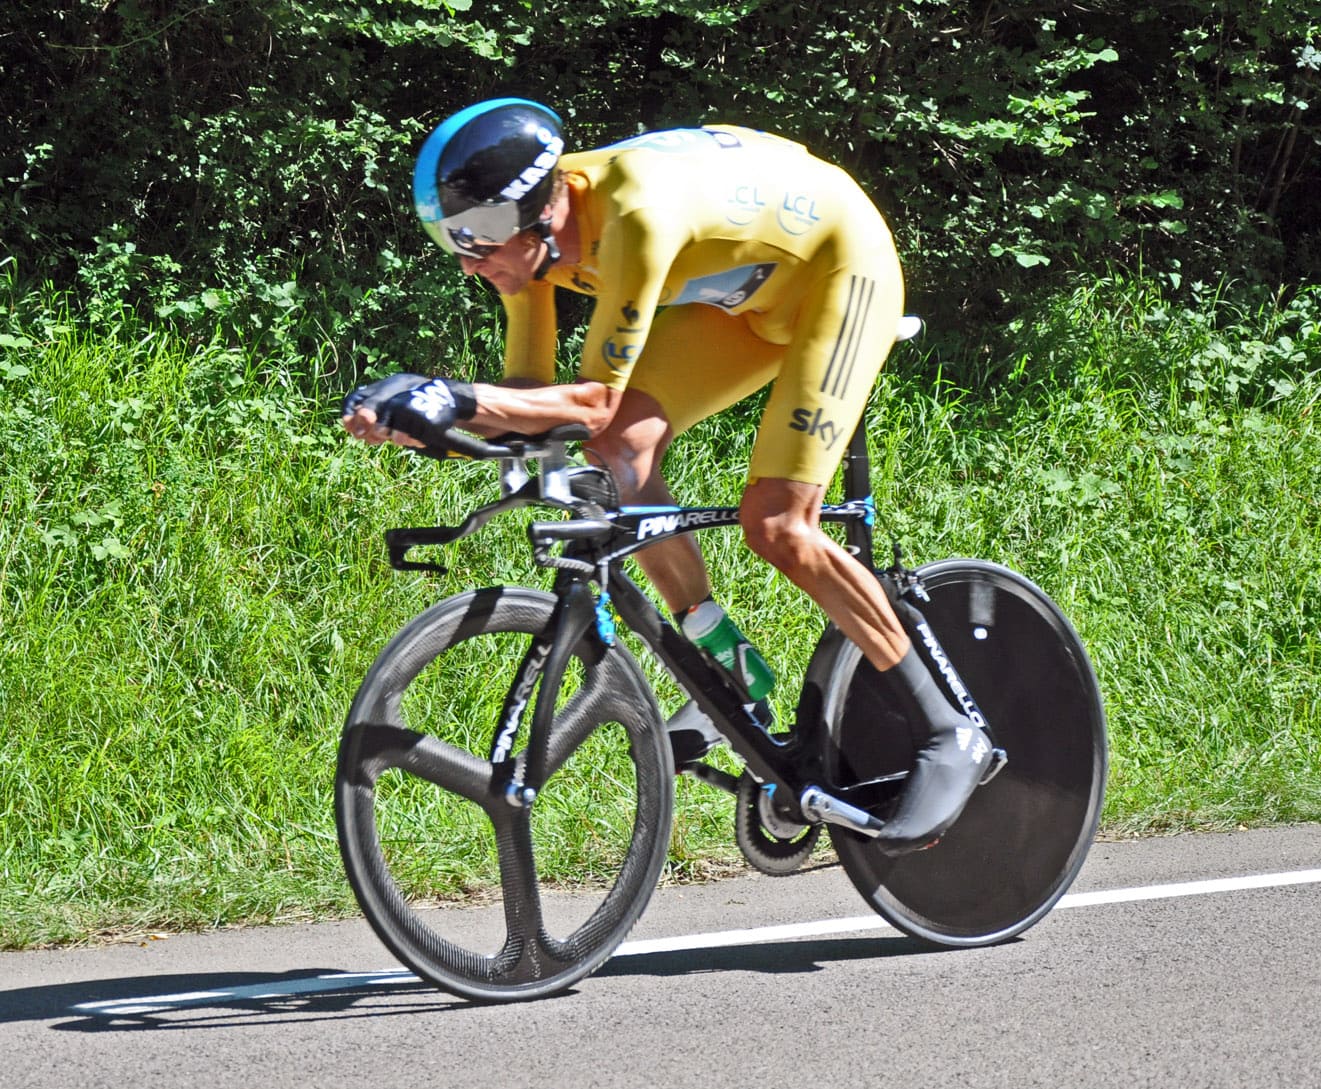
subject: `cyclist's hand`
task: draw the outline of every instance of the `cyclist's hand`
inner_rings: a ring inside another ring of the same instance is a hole
[[[345,397],[342,410],[343,424],[351,434],[371,444],[390,441],[400,445],[417,447],[435,445],[457,420],[470,418],[475,412],[476,404],[471,385],[443,378],[430,379],[407,373],[394,375],[358,388]]]

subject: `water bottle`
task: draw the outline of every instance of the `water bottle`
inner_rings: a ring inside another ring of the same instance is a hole
[[[689,640],[709,653],[745,687],[750,697],[755,701],[764,698],[773,688],[775,678],[770,668],[757,650],[742,634],[720,605],[709,599],[689,609],[682,619],[682,632]]]

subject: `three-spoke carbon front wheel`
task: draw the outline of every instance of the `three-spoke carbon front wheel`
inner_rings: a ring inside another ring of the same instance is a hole
[[[532,785],[536,794],[512,795],[508,785],[522,781],[527,727],[540,685],[539,666],[548,649],[556,598],[524,588],[491,588],[449,598],[413,619],[380,654],[357,693],[341,741],[336,786],[336,813],[343,863],[366,918],[391,951],[421,976],[455,993],[481,1000],[530,999],[563,990],[599,966],[623,940],[647,903],[666,857],[672,818],[672,762],[657,708],[633,658],[621,644],[606,648],[592,631],[582,637],[568,660],[555,704],[544,781]],[[524,725],[504,738],[495,737],[500,721]],[[573,881],[576,895],[560,895],[554,887]]]
[[[979,560],[947,560],[918,570],[930,599],[920,608],[984,715],[1009,761],[996,777],[976,790],[962,815],[934,848],[893,859],[867,837],[832,825],[832,839],[847,875],[876,911],[904,932],[942,945],[973,946],[1001,941],[1031,926],[1049,911],[1080,870],[1100,819],[1107,764],[1104,712],[1094,673],[1077,634],[1055,604],[1035,585],[1010,570]],[[824,642],[815,678],[826,727],[823,760],[833,784],[868,783],[853,800],[883,817],[912,758],[911,734],[883,675],[873,670],[854,646],[836,635],[834,649]]]

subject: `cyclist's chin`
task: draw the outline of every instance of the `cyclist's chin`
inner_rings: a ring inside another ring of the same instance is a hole
[[[503,270],[482,273],[483,277],[502,295],[513,295],[518,293],[527,285],[529,277]]]

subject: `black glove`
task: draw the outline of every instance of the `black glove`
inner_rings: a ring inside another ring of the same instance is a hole
[[[404,373],[394,375],[354,390],[345,398],[342,409],[343,415],[350,415],[361,406],[374,409],[379,426],[397,430],[430,446],[439,445],[444,435],[456,421],[470,419],[476,412],[476,402],[471,384],[444,378],[428,379],[417,375]]]

